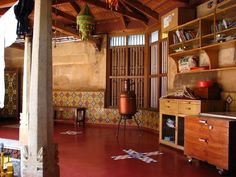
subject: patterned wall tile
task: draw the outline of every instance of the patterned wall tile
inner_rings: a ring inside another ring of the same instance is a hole
[[[119,109],[112,109],[104,108],[104,100],[105,95],[104,92],[92,92],[70,91],[53,91],[53,101],[55,106],[72,106],[85,107],[87,108],[86,113],[86,121],[87,123],[98,124],[102,124],[117,125],[118,121],[119,121],[120,117],[118,110]],[[159,120],[158,117],[158,113],[156,112],[144,110],[139,110],[136,114],[135,116],[140,124],[141,127],[143,127],[158,131]],[[58,114],[57,118],[64,119],[70,118],[73,113],[72,113],[66,112],[68,113],[58,113]],[[127,121],[127,125],[132,126],[136,126],[134,119],[131,119]],[[122,123],[123,125],[123,120]]]
[[[222,99],[226,101],[226,109],[227,109],[226,111],[236,112],[236,92],[222,92]],[[227,104],[227,98],[230,99],[228,98],[232,99],[232,102],[231,102]]]

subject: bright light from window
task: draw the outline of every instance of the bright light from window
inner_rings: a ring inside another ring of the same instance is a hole
[[[141,35],[132,35],[128,36],[128,45],[144,45],[145,43],[145,35],[143,34],[139,34]]]
[[[152,32],[150,36],[150,43],[153,43],[158,41],[159,39],[159,31],[154,31],[156,32]]]
[[[110,40],[110,47],[121,46],[125,46],[126,44],[126,37],[124,36],[114,36],[116,37],[111,37]]]

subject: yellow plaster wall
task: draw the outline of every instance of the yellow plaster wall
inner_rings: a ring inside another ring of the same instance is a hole
[[[56,45],[56,48],[53,48],[53,90],[81,90],[88,91],[105,90],[106,78],[106,40],[104,38],[102,48],[100,52],[96,50],[92,44],[88,42],[79,42],[59,44]]]

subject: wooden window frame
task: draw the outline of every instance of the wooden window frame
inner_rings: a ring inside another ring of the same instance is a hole
[[[138,108],[141,109],[146,109],[150,110],[157,111],[159,110],[159,106],[156,108],[151,108],[150,104],[150,100],[151,82],[151,78],[155,77],[159,78],[158,81],[158,88],[157,86],[158,92],[158,100],[161,95],[161,90],[162,86],[161,79],[163,77],[167,77],[167,72],[165,73],[160,73],[162,72],[161,68],[162,64],[162,55],[161,44],[162,40],[160,38],[160,32],[159,34],[159,41],[158,41],[153,44],[158,44],[159,53],[158,54],[159,58],[158,65],[158,73],[153,75],[151,75],[151,68],[150,64],[151,62],[151,58],[150,54],[151,50],[150,36],[151,32],[147,33],[147,32],[143,35],[145,35],[145,46],[141,45],[144,47],[144,72],[143,76],[128,76],[128,72],[126,69],[126,75],[124,76],[111,76],[111,56],[110,37],[117,36],[126,36],[126,45],[124,46],[119,46],[122,48],[126,48],[127,53],[126,57],[128,57],[128,51],[130,47],[137,47],[138,45],[133,46],[129,46],[128,43],[128,37],[129,35],[138,34],[144,34],[142,33],[138,33],[114,35],[110,35],[108,36],[107,45],[107,70],[106,76],[107,74],[106,81],[106,87],[105,102],[105,106],[109,108],[117,108],[117,106],[111,106],[111,87],[110,80],[113,78],[121,78],[119,79],[126,78],[130,79],[133,78],[142,78],[144,83],[144,100],[143,107]],[[126,59],[126,62],[128,62],[128,59]],[[160,31],[159,29],[155,29],[155,30],[159,30]],[[114,47],[116,46],[111,46]]]

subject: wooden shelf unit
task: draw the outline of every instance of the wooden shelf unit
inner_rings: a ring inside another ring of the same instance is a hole
[[[199,54],[205,51],[209,58],[209,70],[214,70],[218,69],[218,50],[236,46],[236,13],[235,9],[236,7],[236,3],[227,8],[221,10],[217,10],[213,13],[203,17],[194,20],[177,27],[169,31],[169,56],[175,60],[177,67],[177,72],[180,73],[179,71],[178,62],[181,58],[192,55],[201,55]],[[223,71],[223,68],[219,69]]]

